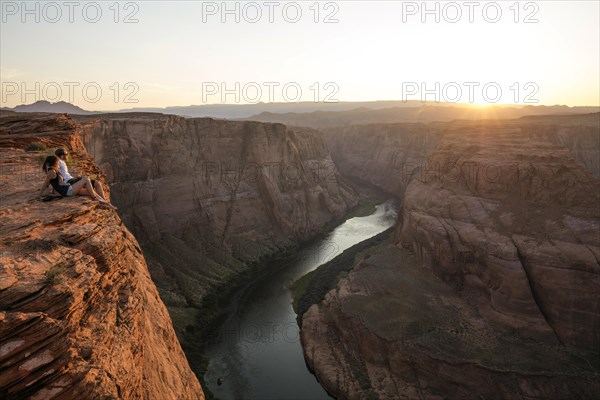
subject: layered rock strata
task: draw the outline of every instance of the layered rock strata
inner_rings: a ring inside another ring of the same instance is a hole
[[[435,148],[429,153],[423,167],[407,183],[396,230],[389,242],[364,251],[357,259],[350,273],[303,315],[301,335],[307,362],[328,391],[341,398],[595,398],[600,392],[600,183],[591,164],[568,143],[582,143],[581,132],[589,130],[589,117],[583,116],[579,127],[572,118],[566,123],[515,126],[513,122],[452,123],[446,126]],[[377,177],[365,176],[375,184]]]
[[[56,147],[69,147],[77,172],[104,178],[79,139],[79,125],[68,116],[57,114],[4,114],[0,116],[0,242],[0,398],[10,399],[204,399],[203,392],[179,344],[168,313],[149,274],[145,259],[136,240],[115,212],[84,197],[65,198],[43,203],[36,197],[44,177],[40,167],[44,157]],[[45,144],[49,150],[27,152],[28,145],[36,142]]]

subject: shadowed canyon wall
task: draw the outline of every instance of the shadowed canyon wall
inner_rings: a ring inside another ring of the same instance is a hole
[[[0,166],[0,241],[0,398],[8,399],[204,399],[204,394],[179,344],[168,313],[149,274],[145,259],[136,240],[115,212],[84,197],[65,198],[49,202],[40,201],[37,194],[45,176],[39,168],[48,151],[26,152],[26,148],[33,142],[44,143],[48,148],[68,147],[78,172],[103,177],[81,142],[78,124],[68,116],[59,114],[23,114],[3,113],[0,117]]]
[[[333,157],[342,172],[400,194],[402,207],[396,229],[388,241],[359,253],[349,274],[338,281],[322,300],[317,300],[302,317],[301,335],[307,362],[328,391],[344,398],[535,398],[597,397],[600,392],[600,204],[600,183],[598,179],[599,119],[597,115],[524,119],[513,121],[458,122],[424,126],[424,137],[438,128],[435,146],[420,142],[427,148],[412,149],[415,125],[350,127],[327,131]],[[405,182],[400,171],[407,166],[412,167],[417,157],[425,157],[422,167]],[[383,183],[381,176],[395,177],[395,184]],[[394,159],[407,159],[410,152],[409,164],[395,164]]]
[[[406,124],[379,124],[332,128],[325,130],[325,138],[335,163],[345,176],[372,184],[387,192],[401,198],[413,175],[418,172],[431,152],[435,148],[443,133],[443,129],[435,125],[404,123]]]

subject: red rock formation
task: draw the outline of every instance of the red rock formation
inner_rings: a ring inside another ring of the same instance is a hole
[[[46,152],[29,153],[24,150],[30,142],[43,142],[49,147],[69,147],[79,173],[102,175],[79,140],[77,123],[65,115],[11,114],[0,115],[0,164],[3,172],[0,176],[0,240],[2,245],[0,263],[0,398],[9,399],[204,399],[203,392],[184,355],[173,329],[170,318],[149,275],[144,257],[137,242],[116,213],[84,197],[68,198],[43,203],[36,198],[43,176],[40,166]]]
[[[568,150],[547,142],[538,141],[507,128],[493,126],[489,128],[459,128],[446,134],[428,161],[429,171],[411,181],[404,200],[402,224],[398,226],[397,240],[413,244],[414,250],[430,265],[437,276],[479,296],[478,309],[490,320],[501,326],[519,329],[520,334],[538,338],[547,335],[563,343],[590,349],[600,349],[600,236],[600,181],[574,160]],[[458,264],[453,260],[467,252],[473,257]],[[435,247],[448,250],[449,257],[442,257]]]
[[[600,391],[598,376],[600,364],[597,354],[583,352],[544,340],[524,338],[519,331],[501,332],[483,316],[468,298],[421,266],[414,255],[391,243],[367,250],[347,277],[341,279],[336,288],[328,293],[323,302],[314,305],[303,315],[301,337],[307,363],[324,387],[337,398],[352,399],[465,399],[469,398],[504,399],[522,398],[535,399],[597,398]]]
[[[581,117],[581,128],[571,116],[568,122],[533,123],[530,131],[524,122],[480,122],[447,124],[443,136],[418,174],[413,176],[406,190],[393,242],[369,249],[356,263],[352,272],[332,289],[321,303],[313,305],[303,316],[301,333],[307,361],[325,387],[332,393],[344,398],[547,398],[592,398],[600,396],[600,307],[600,181],[584,165],[586,161],[557,143],[556,131],[579,133],[589,130],[589,118]],[[563,143],[577,143],[577,139],[567,138]]]

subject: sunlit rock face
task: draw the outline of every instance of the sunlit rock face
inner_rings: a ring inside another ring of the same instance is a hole
[[[42,142],[49,148],[67,146],[78,172],[104,178],[80,140],[79,125],[68,116],[60,114],[11,114],[0,115],[0,166],[3,172],[0,176],[0,367],[0,391],[2,399],[204,399],[204,394],[179,344],[168,313],[149,274],[146,262],[137,241],[123,224],[118,214],[85,197],[78,196],[47,202],[40,201],[37,197],[44,176],[40,168],[47,151],[29,152],[24,151],[31,143]]]
[[[322,301],[312,306],[302,317],[302,337],[306,360],[327,390],[342,398],[512,398],[516,397],[539,398],[597,397],[600,392],[597,376],[600,363],[600,186],[591,155],[599,149],[577,152],[587,140],[595,143],[589,133],[593,128],[598,135],[598,118],[583,117],[565,120],[561,117],[527,124],[522,121],[438,124],[443,132],[434,148],[428,153],[421,169],[413,175],[404,189],[398,223],[388,242],[363,252],[352,269]],[[364,179],[377,184],[378,176],[365,175]]]

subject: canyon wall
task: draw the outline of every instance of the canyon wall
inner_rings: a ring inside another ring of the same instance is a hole
[[[403,124],[378,124],[331,128],[324,131],[327,144],[335,163],[345,176],[363,182],[369,183],[395,196],[401,197],[414,174],[418,173],[430,152],[435,148],[443,133],[443,129],[433,124],[427,125],[423,124],[401,123]]]
[[[401,221],[397,227],[396,240],[411,244],[412,248],[439,277],[476,297],[479,311],[498,326],[518,329],[522,335],[539,338],[547,335],[561,343],[588,349],[600,349],[600,181],[574,159],[569,151],[549,142],[539,141],[508,129],[493,127],[486,129],[478,128],[461,128],[448,132],[428,160],[428,164],[453,167],[451,174],[427,174],[411,181],[405,197]],[[448,254],[441,254],[436,247],[448,250]],[[464,261],[458,265],[454,260],[460,257]]]
[[[354,192],[341,181],[320,133],[308,128],[288,128],[283,125],[215,120],[207,118],[187,119],[181,117],[155,114],[131,114],[82,118],[82,140],[111,182],[113,199],[124,222],[139,240],[149,263],[151,273],[182,337],[204,331],[204,327],[220,312],[219,298],[244,277],[250,279],[257,273],[259,265],[273,255],[289,250],[325,231],[326,226],[342,219],[357,202]],[[192,336],[186,343],[191,347],[200,341]]]
[[[136,240],[115,212],[85,197],[64,198],[49,202],[41,202],[37,196],[45,175],[41,171],[42,160],[54,147],[68,147],[77,172],[103,177],[79,138],[79,125],[67,115],[1,113],[0,118],[0,166],[0,244],[0,398],[10,399],[204,399],[204,394],[179,344],[168,313],[149,274],[145,259]],[[42,142],[50,149],[37,152],[26,152],[26,148],[33,142]]]
[[[434,125],[443,131],[422,167],[406,184],[395,233],[385,242],[360,253],[349,275],[341,278],[324,299],[313,304],[302,317],[301,335],[307,362],[328,391],[342,398],[556,398],[596,398],[600,393],[600,235],[600,182],[597,177],[598,115],[525,121],[458,122]],[[391,175],[393,162],[373,167],[374,174],[360,176],[358,166],[351,175],[378,185],[381,175]],[[378,149],[375,144],[384,134],[373,133],[354,140],[358,148],[372,146],[368,154],[393,153],[388,149]],[[334,159],[347,158],[339,166],[368,164],[370,160],[359,158],[360,152],[333,152]],[[349,127],[329,134],[328,140],[346,140]],[[375,126],[359,128],[365,133]]]

